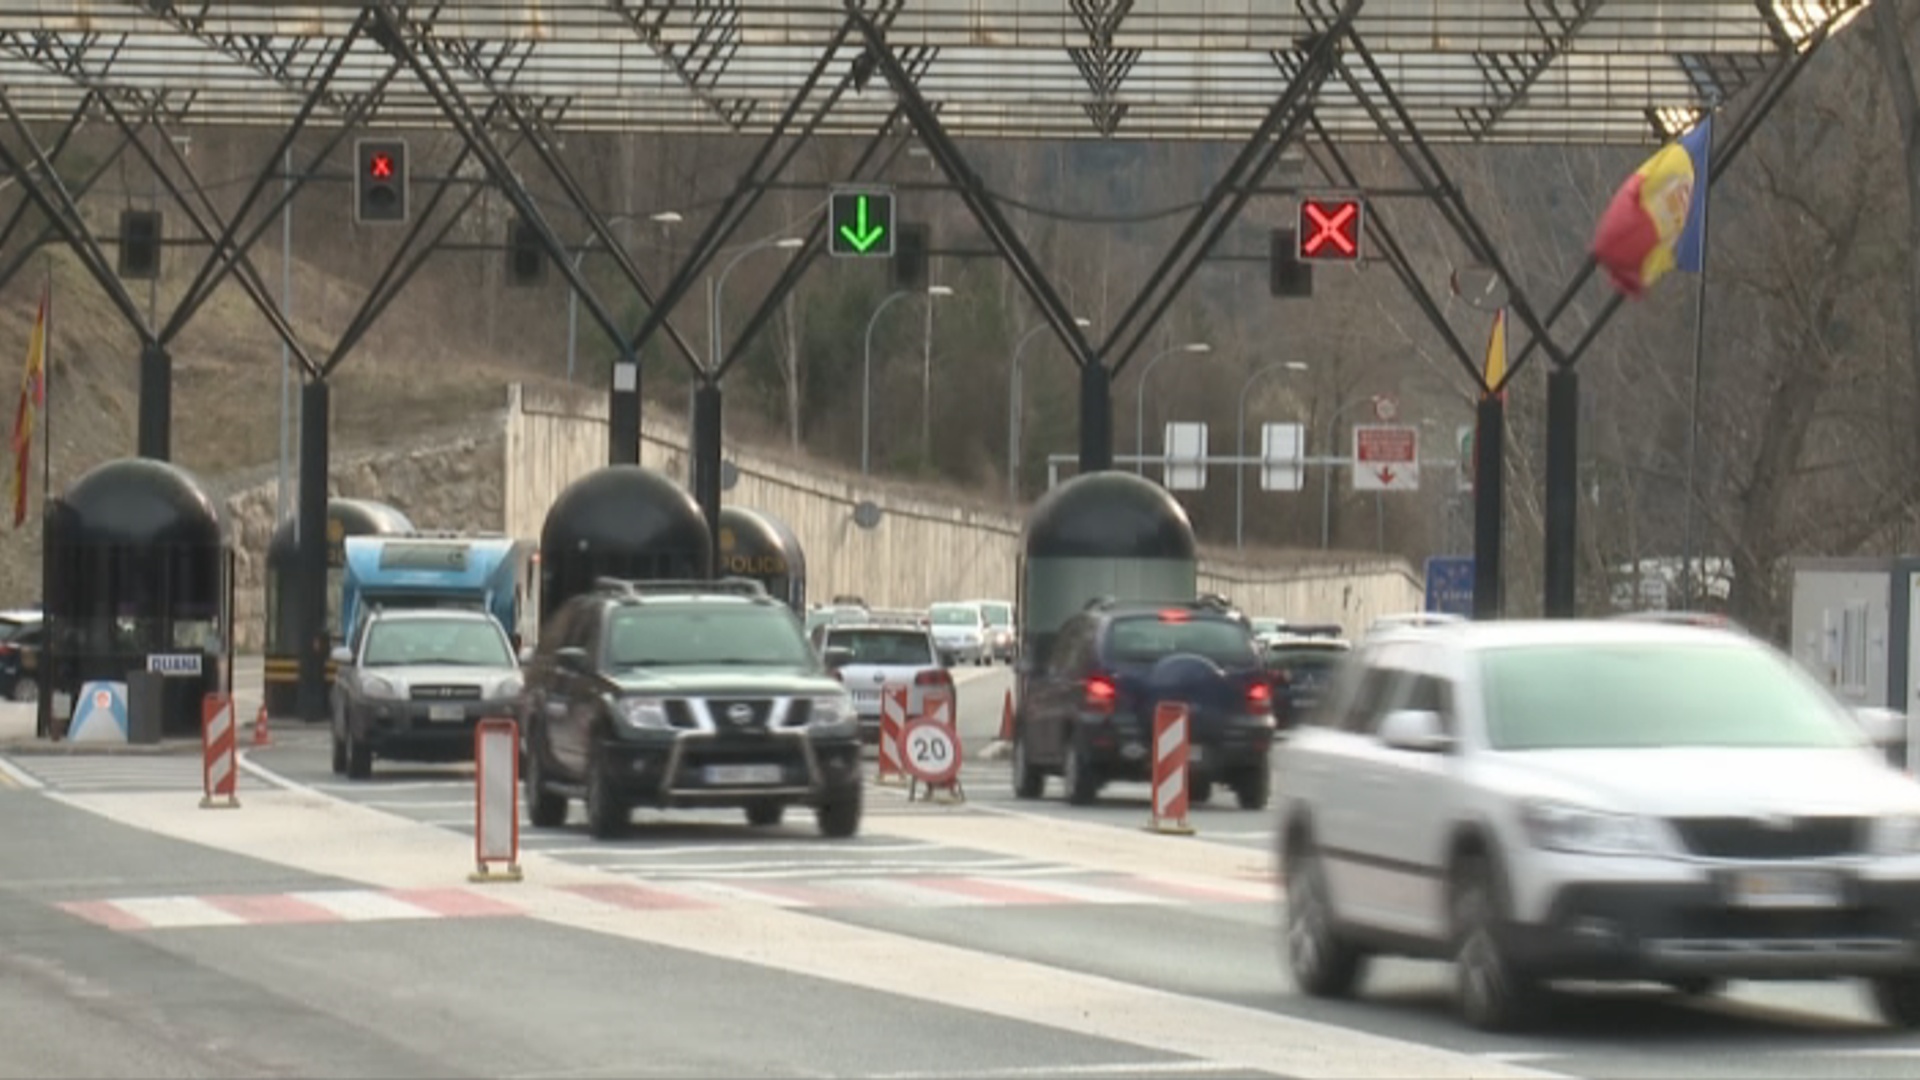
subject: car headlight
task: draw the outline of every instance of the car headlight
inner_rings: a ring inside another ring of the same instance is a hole
[[[1874,826],[1873,849],[1876,854],[1893,856],[1912,855],[1920,854],[1920,815],[1896,815],[1877,819]]]
[[[523,682],[521,676],[516,675],[506,677],[494,686],[489,697],[495,700],[517,698],[523,690]]]
[[[361,689],[366,696],[377,698],[400,698],[405,696],[404,689],[397,681],[373,675],[364,675],[361,680]]]
[[[1522,807],[1522,820],[1532,843],[1539,848],[1571,853],[1598,855],[1641,855],[1658,853],[1662,848],[1659,836],[1649,821],[1640,816],[1602,811],[1557,802],[1533,801]]]
[[[671,729],[664,702],[659,698],[637,697],[623,697],[615,700],[614,716],[623,726],[634,731],[654,731]]]
[[[858,731],[859,718],[849,696],[842,695],[815,697],[810,702],[808,730],[816,734],[830,737],[842,734],[852,734]]]

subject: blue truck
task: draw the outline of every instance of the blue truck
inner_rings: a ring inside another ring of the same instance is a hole
[[[416,532],[403,535],[348,537],[345,541],[345,571],[342,584],[341,621],[351,643],[367,611],[375,607],[396,608],[446,607],[485,610],[494,616],[518,648],[522,640],[521,613],[533,610],[527,600],[533,577],[531,563],[535,547],[529,543],[498,535]]]

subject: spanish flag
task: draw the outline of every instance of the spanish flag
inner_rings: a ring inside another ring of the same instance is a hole
[[[31,452],[37,412],[44,403],[45,387],[46,326],[50,302],[50,287],[43,292],[31,332],[12,438],[14,465],[12,480],[13,526],[18,529],[27,520]]]
[[[1506,309],[1502,308],[1495,313],[1491,335],[1486,354],[1483,377],[1486,396],[1498,396],[1502,401],[1506,401],[1506,393],[1501,384],[1506,375],[1507,366],[1506,347]]]
[[[1670,270],[1677,268],[1697,273],[1701,266],[1711,143],[1710,115],[1643,163],[1617,191],[1599,222],[1591,246],[1592,253],[1620,291],[1637,299]]]

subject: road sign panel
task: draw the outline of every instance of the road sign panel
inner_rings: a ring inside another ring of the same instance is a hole
[[[1477,467],[1474,451],[1474,441],[1475,429],[1473,425],[1460,425],[1456,430],[1457,466],[1457,490],[1461,492],[1472,492],[1474,485],[1475,472]]]
[[[1270,491],[1300,491],[1304,484],[1304,426],[1297,423],[1267,423],[1262,426],[1261,473],[1261,488]]]
[[[1384,423],[1391,423],[1397,419],[1398,413],[1397,400],[1387,395],[1377,395],[1372,400],[1373,412],[1377,421]]]
[[[1208,427],[1206,423],[1183,422],[1170,422],[1166,424],[1163,445],[1165,449],[1164,484],[1168,490],[1205,490],[1207,479],[1206,459],[1208,446]]]
[[[1303,196],[1299,203],[1297,229],[1300,260],[1357,262],[1362,256],[1362,235],[1364,220],[1364,200],[1354,195],[1328,196]]]
[[[908,722],[902,734],[903,762],[909,775],[926,784],[937,787],[951,784],[958,773],[961,763],[960,749],[952,727],[947,723],[930,715]]]
[[[1471,617],[1473,612],[1475,562],[1473,556],[1436,556],[1427,558],[1425,566],[1425,611]]]
[[[894,195],[889,188],[842,188],[833,190],[830,197],[829,250],[831,255],[853,257],[891,257],[894,253]]]
[[[1354,489],[1362,491],[1410,491],[1419,488],[1418,445],[1418,429],[1410,426],[1382,425],[1356,425],[1353,429]]]

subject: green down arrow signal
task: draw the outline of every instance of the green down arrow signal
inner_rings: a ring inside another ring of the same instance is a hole
[[[839,229],[841,236],[858,252],[864,253],[874,246],[886,233],[886,227],[877,223],[870,225],[868,219],[869,196],[861,195],[857,197],[856,225],[842,224]]]

